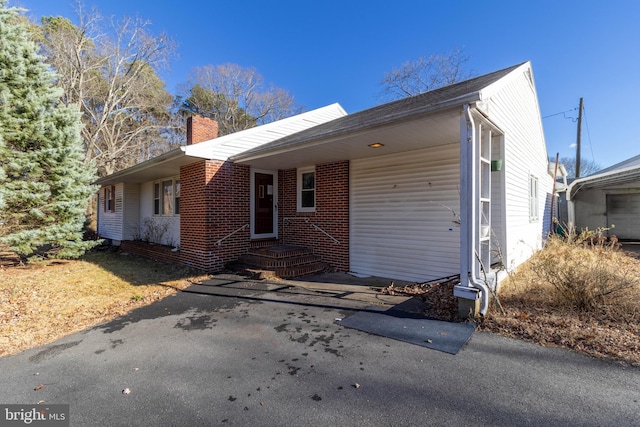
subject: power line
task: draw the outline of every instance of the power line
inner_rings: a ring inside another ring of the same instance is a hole
[[[583,107],[584,119],[586,127],[588,139],[589,141],[590,149],[592,157],[592,161],[595,161],[595,157],[593,151],[593,146],[591,141],[589,127],[587,118],[586,113],[586,108]]]
[[[561,112],[555,113],[550,115],[544,116],[541,118],[543,119],[556,116],[561,114],[563,115],[565,119],[570,119],[574,122],[578,121],[577,120],[577,118],[571,117],[567,117],[566,114],[567,113],[577,110],[578,109],[577,107],[575,108]]]

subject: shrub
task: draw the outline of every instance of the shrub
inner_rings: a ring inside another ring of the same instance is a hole
[[[572,231],[563,236],[559,235],[550,235],[544,248],[531,258],[529,266],[540,287],[546,287],[552,302],[558,305],[571,307],[583,311],[594,311],[614,305],[624,305],[632,296],[636,296],[640,285],[640,275],[634,260],[621,251],[616,238],[608,238],[604,235],[605,229],[593,231],[586,229],[579,233]]]

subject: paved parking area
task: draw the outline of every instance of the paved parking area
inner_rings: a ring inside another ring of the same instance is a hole
[[[302,285],[277,292],[269,291],[270,284],[245,282],[233,286],[199,285],[115,320],[42,347],[0,359],[0,403],[69,403],[72,425],[85,426],[152,425],[156,426],[187,425],[336,426],[479,425],[640,426],[640,369],[604,362],[557,348],[546,348],[485,333],[475,333],[463,350],[453,355],[344,328],[336,321],[372,303],[353,297],[357,293],[368,294],[360,288],[341,292],[326,285]]]

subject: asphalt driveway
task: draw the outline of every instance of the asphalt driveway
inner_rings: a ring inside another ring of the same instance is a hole
[[[460,353],[453,355],[345,328],[335,321],[372,304],[393,304],[367,292],[354,297],[358,288],[342,293],[332,288],[313,289],[309,285],[273,291],[279,284],[247,283],[232,288],[214,284],[200,285],[108,323],[18,355],[0,359],[0,403],[70,403],[71,426],[151,425],[156,426],[232,425],[251,426],[324,426],[477,425],[640,426],[640,370],[581,356],[562,349],[541,347],[477,331]]]

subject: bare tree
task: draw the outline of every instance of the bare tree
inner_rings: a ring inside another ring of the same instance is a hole
[[[382,87],[380,99],[386,101],[398,99],[422,93],[461,81],[473,76],[474,72],[466,70],[465,66],[470,59],[464,52],[462,48],[457,47],[450,52],[439,54],[432,54],[427,57],[421,55],[417,60],[407,61],[398,68],[393,68],[391,72],[386,72],[380,83]]]
[[[265,85],[263,78],[254,68],[245,68],[235,64],[225,64],[217,66],[209,65],[195,68],[192,72],[192,77],[187,85],[188,89],[181,108],[185,115],[197,114],[215,119],[219,122],[219,131],[222,136],[258,125],[281,119],[300,112],[301,108],[295,105],[294,97],[286,90],[270,85]]]
[[[101,175],[109,174],[155,155],[163,141],[162,132],[168,126],[171,115],[169,111],[173,98],[166,90],[164,83],[155,72],[167,65],[174,48],[172,41],[164,34],[154,36],[148,30],[151,22],[142,19],[126,17],[121,20],[111,19],[103,26],[103,19],[96,10],[86,13],[80,0],[77,9],[79,23],[75,26],[68,18],[54,17],[42,18],[41,47],[48,61],[60,76],[57,84],[64,90],[63,101],[68,104],[77,104],[81,110],[84,127],[82,133],[86,149],[86,161],[94,161]]]
[[[599,164],[592,160],[581,158],[580,165],[581,173],[580,173],[582,177],[590,175],[595,173],[602,169],[602,168]],[[559,163],[564,165],[567,172],[568,177],[572,178],[576,176],[576,157],[563,157],[559,159]],[[555,163],[555,157],[554,159],[549,159]]]

